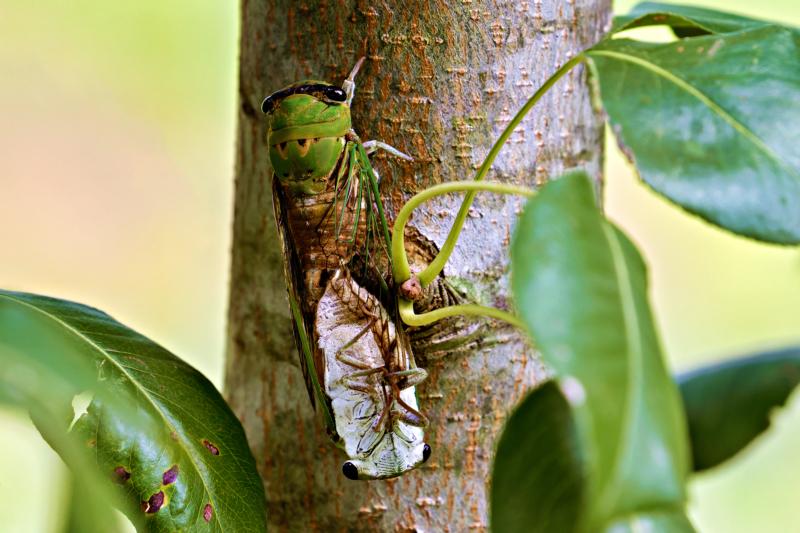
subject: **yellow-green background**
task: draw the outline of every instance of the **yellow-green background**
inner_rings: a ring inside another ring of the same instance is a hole
[[[228,277],[237,72],[238,2],[75,0],[0,0],[0,287],[76,300],[99,308],[177,353],[221,386]],[[766,246],[728,235],[680,212],[640,186],[611,141],[608,149],[606,201],[608,215],[633,237],[651,266],[652,298],[669,360],[676,371],[762,348],[800,344],[800,250]],[[728,466],[697,478],[692,484],[690,511],[700,530],[706,533],[796,532],[800,526],[800,404],[778,414],[772,432]],[[58,532],[65,476],[60,460],[39,437],[23,412],[0,412],[0,530],[15,533]],[[798,0],[729,1],[713,0],[702,4],[800,26]],[[616,10],[623,13],[636,2],[617,1]],[[647,39],[668,36],[668,32],[650,33]]]

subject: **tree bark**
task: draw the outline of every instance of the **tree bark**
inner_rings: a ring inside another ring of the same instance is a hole
[[[493,448],[504,420],[525,392],[544,378],[546,372],[523,333],[506,324],[485,319],[455,318],[409,332],[417,361],[431,376],[417,389],[421,410],[431,420],[425,436],[434,453],[423,467],[391,481],[351,482],[340,473],[345,456],[329,441],[320,414],[313,411],[306,392],[293,339],[281,257],[271,205],[271,179],[267,151],[268,122],[258,110],[263,97],[299,79],[318,79],[340,84],[361,55],[368,58],[356,79],[357,89],[352,108],[353,127],[363,140],[381,140],[418,159],[413,165],[382,154],[371,156],[390,219],[413,193],[440,182],[471,179],[496,138],[527,99],[563,62],[600,39],[610,22],[610,0],[537,1],[479,0],[402,2],[353,0],[243,0],[235,205],[227,353],[226,391],[229,402],[244,424],[265,485],[271,531],[479,532],[488,530],[488,496]],[[486,179],[534,187],[572,167],[585,167],[601,186],[602,128],[591,109],[585,73],[580,67],[563,78],[517,128]],[[476,200],[457,247],[432,298],[434,305],[456,300],[511,309],[508,246],[522,202],[519,198],[480,194]],[[455,195],[427,202],[412,219],[407,234],[412,262],[422,267],[443,243],[463,198]]]

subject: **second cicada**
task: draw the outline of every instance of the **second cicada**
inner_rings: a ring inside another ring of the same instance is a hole
[[[355,90],[354,77],[364,59],[360,60],[341,88],[321,81],[300,81],[271,95],[262,103],[262,111],[269,116],[269,156],[272,169],[273,206],[279,233],[296,340],[302,368],[311,401],[322,409],[331,439],[349,455],[341,470],[350,479],[381,479],[399,476],[427,461],[432,449],[422,439],[427,420],[417,409],[415,385],[427,377],[425,370],[417,368],[396,315],[396,295],[390,291],[381,273],[391,268],[391,250],[389,232],[375,176],[367,155],[380,148],[404,159],[412,159],[389,146],[374,140],[363,144],[351,127],[350,106]]]
[[[432,450],[423,440],[423,429],[429,422],[417,409],[415,385],[427,378],[427,372],[416,367],[412,353],[399,338],[397,328],[376,298],[350,278],[345,269],[335,273],[318,305],[315,327],[318,347],[324,356],[324,390],[331,400],[334,422],[341,446],[350,458],[342,467],[344,475],[351,479],[382,479],[398,476],[426,461]]]

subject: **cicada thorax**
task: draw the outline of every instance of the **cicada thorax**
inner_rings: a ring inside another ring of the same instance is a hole
[[[349,166],[353,163],[347,160],[347,153],[343,153],[341,160],[327,177],[327,189],[317,194],[294,194],[289,186],[278,181],[274,186],[281,189],[282,207],[292,241],[295,245],[306,289],[315,302],[321,297],[331,272],[350,263],[354,256],[371,258],[369,266],[371,272],[384,270],[387,265],[381,262],[380,254],[370,253],[369,248],[378,246],[374,230],[370,244],[370,212],[365,185],[361,180],[352,178],[349,173],[360,171]]]

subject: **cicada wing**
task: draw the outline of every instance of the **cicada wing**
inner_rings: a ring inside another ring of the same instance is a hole
[[[361,454],[364,453],[371,453],[374,448],[382,439],[386,432],[385,424],[376,425],[370,425],[359,442],[357,449],[357,453]]]
[[[286,202],[283,191],[279,184],[279,180],[273,176],[273,206],[278,232],[282,254],[295,341],[299,355],[300,364],[312,407],[316,406],[315,396],[319,399],[324,408],[327,407],[320,387],[317,373],[314,367],[313,324],[313,316],[309,317],[303,310],[303,304],[306,300],[303,295],[304,287],[299,257],[294,245],[285,214],[282,207]]]
[[[375,172],[372,168],[363,145],[359,139],[355,145],[357,163],[363,171],[363,177],[370,192],[369,196],[370,200],[371,216],[366,217],[373,221],[372,226],[368,225],[368,229],[374,236],[375,243],[373,256],[376,263],[381,264],[381,255],[387,260],[385,265],[388,270],[392,271],[391,234],[380,193]],[[389,290],[385,283],[382,283],[382,288],[387,291],[386,309],[392,321],[400,327],[396,327],[397,342],[408,348],[399,352],[409,356],[411,360],[407,365],[405,361],[397,361],[400,367],[407,368],[416,368],[405,334],[399,314],[397,293]],[[388,352],[384,354],[386,362],[391,359],[392,354]]]
[[[356,405],[353,411],[353,418],[357,420],[371,419],[375,416],[376,412],[376,406],[374,402],[369,398],[368,398]]]
[[[380,253],[385,253],[388,259],[389,267],[391,267],[392,258],[391,249],[391,238],[383,204],[380,195],[376,177],[362,143],[359,138],[355,147],[356,153],[356,159],[362,173],[366,188],[369,192],[368,196],[369,200],[368,202],[372,217],[372,223],[368,223],[368,231],[374,231]]]

